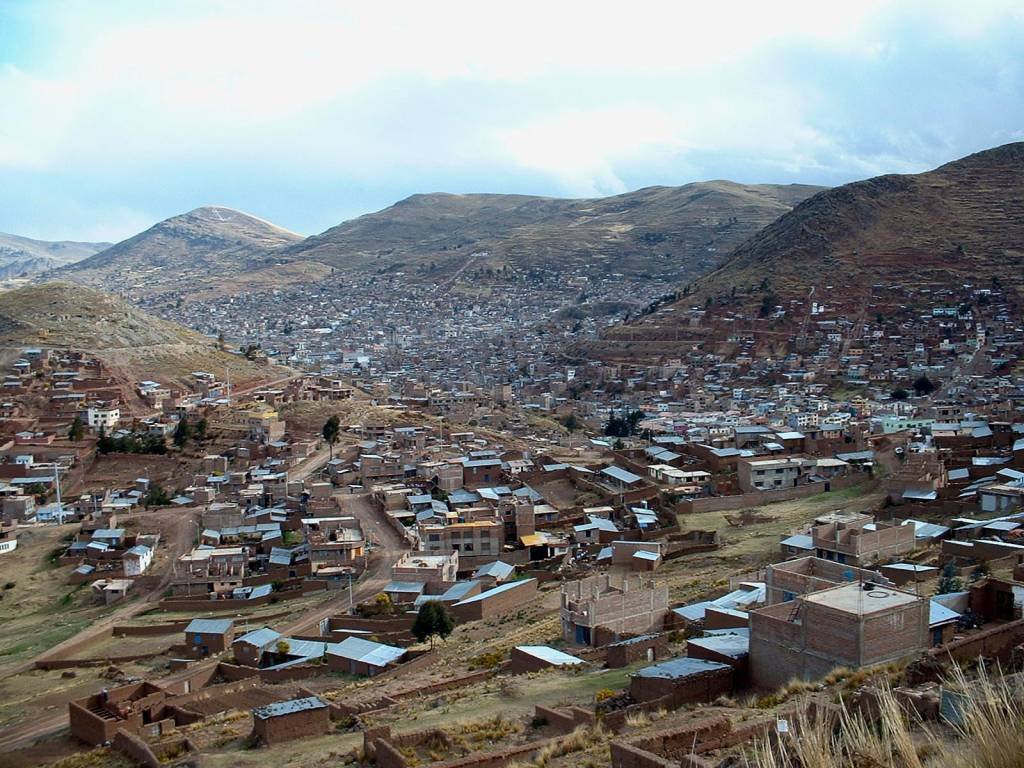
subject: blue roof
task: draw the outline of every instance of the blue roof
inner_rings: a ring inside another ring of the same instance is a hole
[[[252,645],[258,648],[265,648],[282,637],[282,635],[274,630],[267,627],[265,627],[251,631],[234,640],[234,643],[242,643]]]
[[[643,560],[656,561],[660,559],[660,555],[656,552],[652,552],[641,550],[637,550],[639,551],[634,552],[632,556],[634,558]]]
[[[636,672],[634,676],[650,678],[673,679],[680,679],[705,673],[731,669],[729,665],[705,660],[686,657],[680,657],[659,664],[644,668]]]
[[[784,546],[793,547],[805,550],[813,550],[814,548],[812,536],[803,534],[794,534],[781,541],[781,545]]]
[[[624,484],[633,484],[639,482],[642,478],[639,476],[613,465],[602,469],[601,473],[610,477]]]
[[[253,716],[257,719],[264,720],[271,718],[309,710],[326,708],[328,704],[316,696],[312,696],[293,700],[278,702],[252,709]]]
[[[960,614],[948,608],[935,600],[929,600],[929,626],[934,627],[938,625],[948,623],[959,618]]]
[[[475,603],[512,589],[522,584],[537,580],[531,578],[526,580],[511,582],[497,586],[491,589],[466,599],[454,605],[458,606]]]
[[[633,645],[651,640],[658,637],[658,634],[646,634],[619,641],[611,644],[607,647],[617,647]]]
[[[193,619],[184,631],[188,634],[198,633],[199,634],[225,634],[233,629],[233,621],[229,619]]]

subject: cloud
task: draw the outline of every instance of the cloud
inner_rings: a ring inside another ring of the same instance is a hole
[[[1019,55],[1024,11],[1018,2],[904,2],[662,3],[527,2],[504,6],[475,2],[393,5],[364,2],[189,0],[164,5],[67,0],[18,4],[0,10],[0,108],[0,229],[35,232],[49,227],[54,237],[96,230],[131,235],[138,216],[159,218],[214,200],[251,210],[298,231],[315,231],[337,223],[337,215],[363,211],[416,191],[518,191],[579,196],[611,193],[651,183],[675,184],[709,177],[835,183],[882,172],[919,170],[1019,135],[1024,121],[1024,63]],[[52,209],[25,205],[26,189],[33,200]]]

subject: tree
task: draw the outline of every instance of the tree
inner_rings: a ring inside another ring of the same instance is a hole
[[[76,415],[68,431],[68,438],[73,442],[78,442],[84,437],[84,425],[80,417]]]
[[[290,645],[288,641],[284,639],[279,639],[276,644],[276,651],[278,655],[283,656],[287,655],[291,649]]]
[[[104,454],[112,452],[115,447],[113,439],[106,434],[105,426],[100,425],[97,444],[97,449],[99,453]]]
[[[578,418],[575,413],[570,413],[562,419],[563,426],[570,432],[577,431],[581,426]]]
[[[202,418],[197,423],[195,429],[195,436],[197,440],[202,441],[206,438],[208,427],[208,422],[206,418]]]
[[[913,384],[913,388],[918,396],[922,396],[930,394],[935,390],[935,384],[925,375],[921,375]]]
[[[173,441],[176,447],[182,448],[188,441],[192,435],[192,428],[186,419],[182,418],[179,421],[173,435]]]
[[[333,460],[333,447],[338,441],[340,433],[340,420],[337,415],[333,415],[327,419],[322,429],[322,434],[325,440],[329,444],[330,450],[330,456]]]
[[[150,488],[145,500],[145,507],[166,506],[170,504],[171,500],[170,496],[164,488],[156,484],[151,484]]]
[[[956,576],[956,569],[952,560],[946,564],[941,573],[937,588],[937,594],[948,594],[962,591],[963,587],[963,583],[961,579]]]
[[[435,637],[447,638],[454,628],[455,622],[446,605],[436,600],[432,600],[424,603],[420,608],[411,631],[414,636],[422,643],[429,638],[433,650]]]
[[[907,390],[902,388],[898,388],[891,393],[891,398],[894,400],[901,401],[905,400],[910,396]]]

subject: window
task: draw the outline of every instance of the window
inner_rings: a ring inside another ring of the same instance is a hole
[[[795,600],[796,594],[792,592],[788,591],[783,591],[782,602],[789,602]]]

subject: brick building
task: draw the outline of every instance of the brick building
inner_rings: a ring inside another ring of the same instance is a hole
[[[854,582],[833,587],[750,612],[750,681],[752,686],[764,689],[776,688],[795,678],[813,681],[839,666],[857,668],[896,661],[916,654],[928,646],[929,620],[929,599],[914,594],[872,584]]]
[[[798,596],[825,589],[843,583],[869,581],[883,587],[892,587],[897,586],[876,571],[856,567],[817,557],[804,557],[768,566],[765,573],[766,603],[770,605],[793,600]]]
[[[229,619],[193,619],[185,629],[185,644],[196,656],[203,656],[220,653],[226,651],[230,645],[235,624]]]
[[[275,703],[253,709],[253,736],[258,743],[269,746],[305,737],[322,735],[328,731],[330,719],[329,705],[316,696]]]
[[[562,584],[561,611],[563,637],[566,641],[588,645],[597,645],[618,640],[623,636],[643,634],[661,629],[668,610],[668,590],[666,586],[656,586],[650,578],[630,574],[617,581],[608,573]]]
[[[451,613],[460,621],[472,621],[502,615],[533,600],[536,595],[538,583],[535,577],[503,584],[458,602],[451,606]]]
[[[730,693],[733,687],[733,669],[729,665],[698,659],[679,657],[639,670],[630,677],[630,694],[637,702],[646,702],[669,697],[668,705],[672,708],[691,703],[714,701],[717,697]]]
[[[884,522],[875,523],[870,516],[864,515],[845,522],[832,522],[812,527],[811,534],[816,556],[844,564],[855,565],[869,564],[886,558],[898,556],[914,550],[916,546],[915,526]]]

